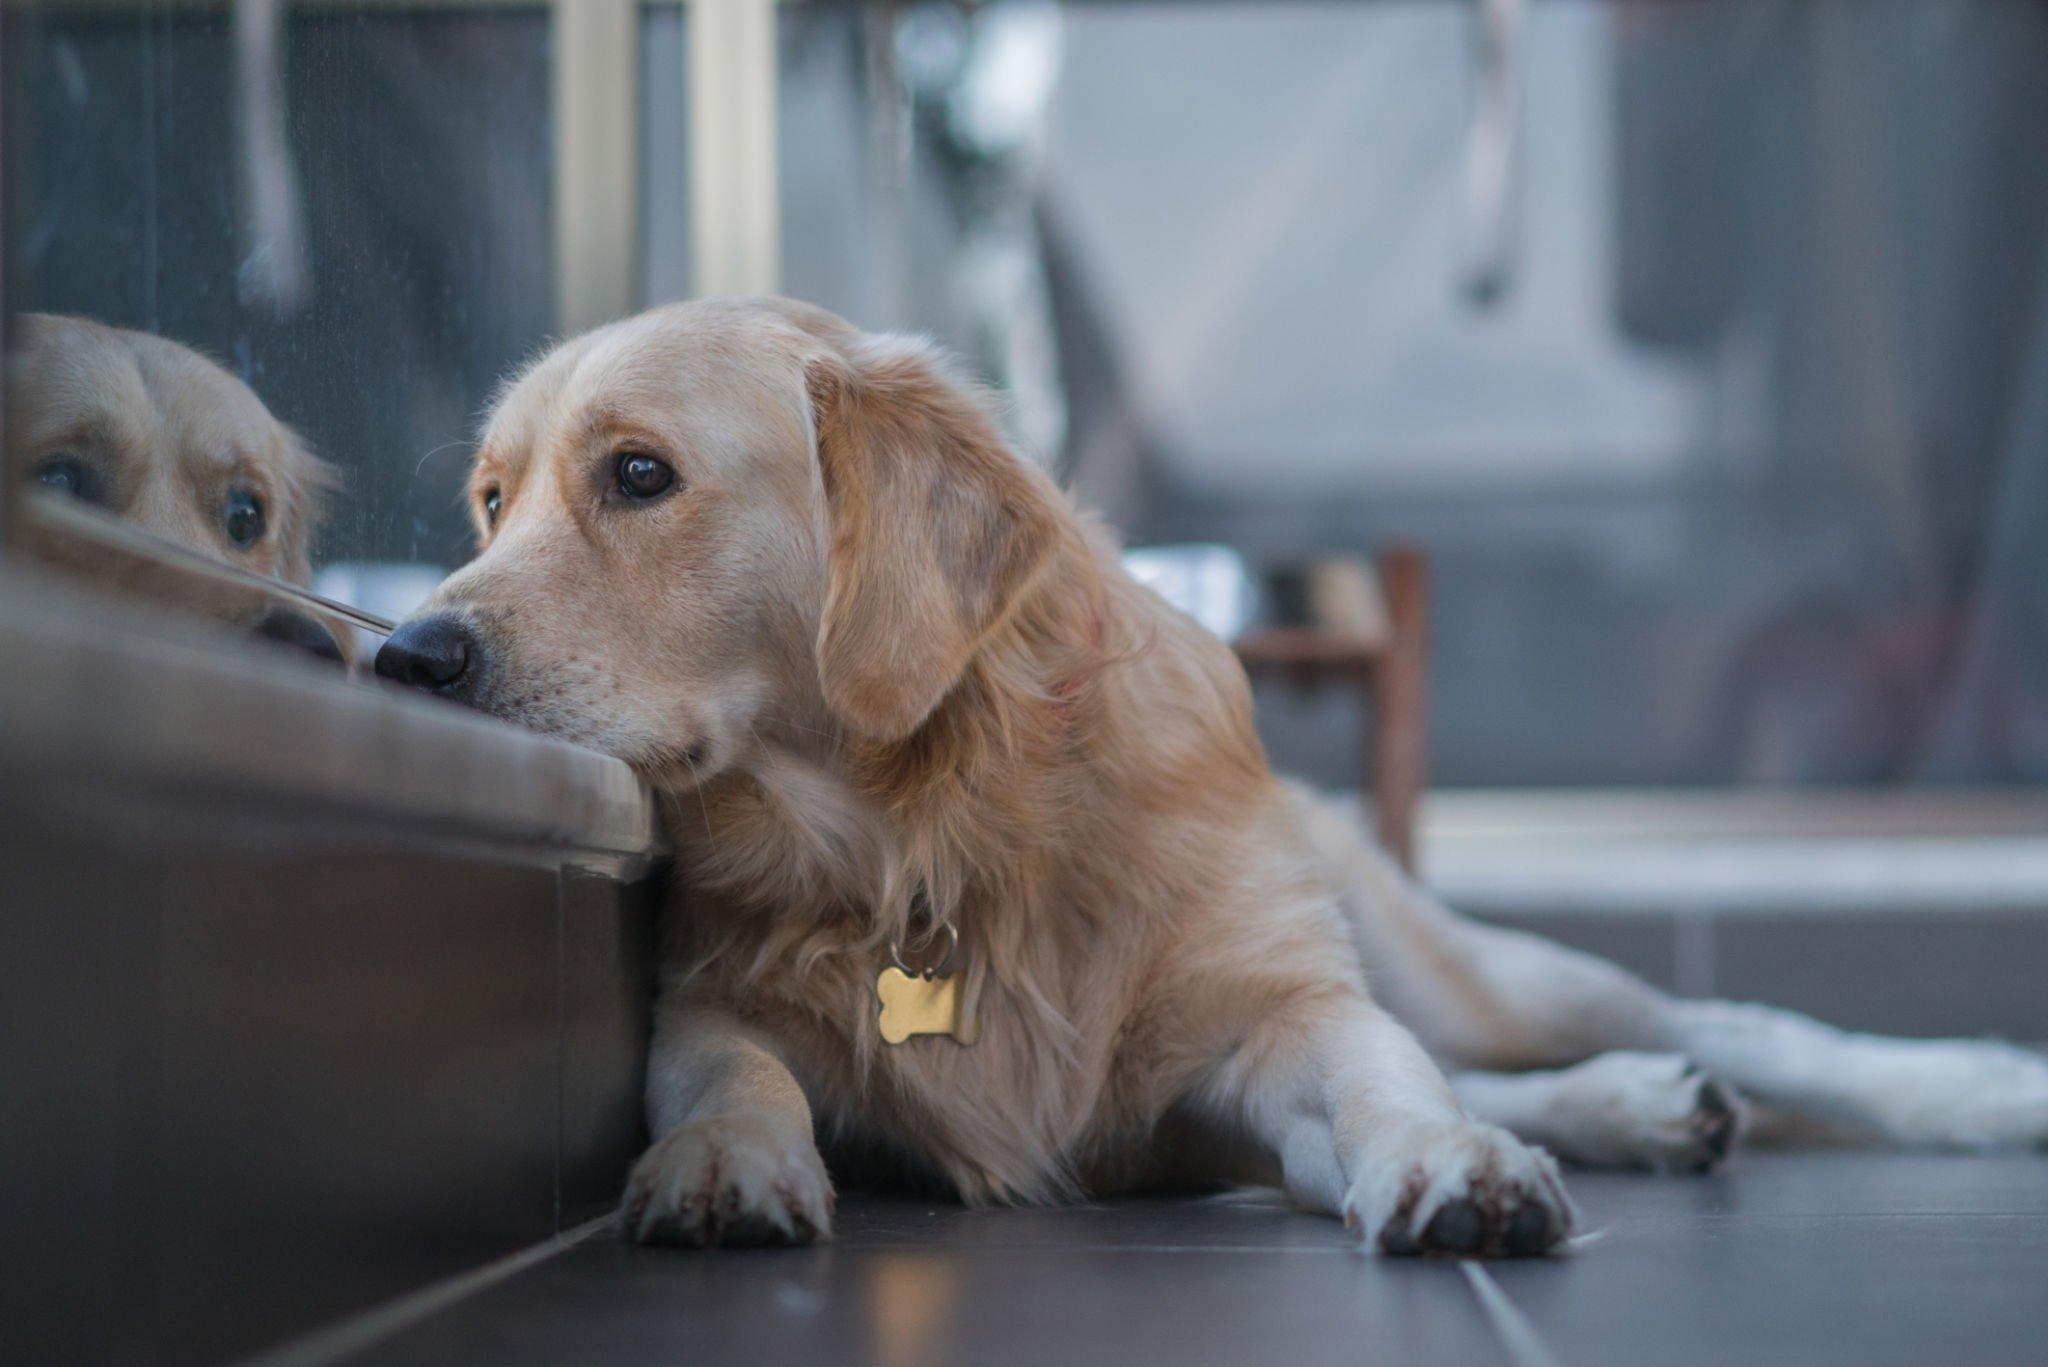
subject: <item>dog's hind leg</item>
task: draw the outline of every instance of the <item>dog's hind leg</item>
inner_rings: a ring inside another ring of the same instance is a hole
[[[1567,1067],[1616,1049],[1682,1055],[1752,1099],[1901,1145],[1978,1148],[2048,1144],[2048,1058],[2006,1044],[1968,1040],[1917,1041],[1846,1032],[1788,1011],[1756,1005],[1672,998],[1611,964],[1534,936],[1461,919],[1413,884],[1363,836],[1351,814],[1302,792],[1301,815],[1328,878],[1347,911],[1374,996],[1411,1029],[1432,1054],[1452,1067],[1510,1071]]]
[[[1488,926],[1458,916],[1412,882],[1363,832],[1351,811],[1299,788],[1296,807],[1319,864],[1320,875],[1340,901],[1353,932],[1373,997],[1412,1030],[1433,1055],[1451,1067],[1513,1072],[1571,1066],[1612,1050],[1665,1051],[1671,1000],[1613,964],[1532,935]]]
[[[1671,1045],[1752,1097],[1792,1113],[1835,1123],[1904,1146],[1980,1149],[2048,1145],[2048,1057],[2006,1044],[1981,1040],[1912,1040],[1843,1031],[1789,1011],[1742,1003],[1674,1000],[1668,1003],[1666,1033]]]
[[[1526,1140],[1543,1146],[1563,1160],[1580,1165],[1699,1172],[1709,1170],[1727,1156],[1745,1125],[1745,1109],[1733,1091],[1680,1055],[1613,1051],[1566,1069],[1511,1073],[1455,1072],[1450,1079],[1458,1100],[1473,1118],[1500,1126]]]

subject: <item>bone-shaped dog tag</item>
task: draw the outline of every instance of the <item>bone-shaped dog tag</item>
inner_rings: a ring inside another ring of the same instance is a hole
[[[977,1036],[972,1021],[964,1012],[963,993],[964,974],[942,974],[909,973],[892,965],[879,973],[876,989],[880,1004],[879,1029],[884,1042],[897,1046],[916,1035],[946,1035],[963,1045],[971,1045]]]

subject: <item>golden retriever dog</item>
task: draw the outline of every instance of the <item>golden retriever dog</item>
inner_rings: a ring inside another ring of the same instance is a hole
[[[112,513],[159,538],[303,587],[311,580],[309,553],[321,493],[332,484],[331,474],[246,386],[201,354],[167,339],[74,317],[28,314],[17,318],[16,344],[7,361],[7,467],[19,487],[53,490]],[[305,614],[275,605],[258,592],[179,575],[151,561],[66,537],[60,529],[35,527],[29,544],[32,554],[67,571],[144,598],[197,611],[337,660],[344,640]]]
[[[2048,1065],[2014,1048],[1855,1037],[1767,1008],[1672,1000],[1607,965],[1544,941],[1459,920],[1400,877],[1343,815],[1271,774],[1254,731],[1247,682],[1227,647],[1125,575],[1113,542],[1001,438],[983,399],[918,341],[864,334],[818,309],[782,301],[705,301],[658,310],[563,343],[506,386],[482,433],[471,486],[482,548],[381,651],[380,673],[625,759],[664,797],[678,852],[646,1096],[654,1144],[630,1174],[622,1219],[632,1237],[693,1243],[805,1241],[828,1234],[834,1202],[827,1167],[908,1173],[975,1203],[1049,1202],[1149,1188],[1269,1181],[1388,1253],[1539,1254],[1561,1246],[1575,1218],[1548,1147],[1577,1161],[1699,1168],[1724,1155],[1740,1121],[1738,1090],[1918,1143],[2015,1144],[2048,1135]]]

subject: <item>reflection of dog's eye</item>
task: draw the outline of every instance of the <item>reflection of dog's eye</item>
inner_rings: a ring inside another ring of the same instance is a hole
[[[36,468],[36,478],[45,486],[89,502],[104,502],[96,475],[83,462],[74,457],[60,455],[45,460]]]
[[[223,524],[230,539],[238,547],[246,549],[254,545],[263,535],[265,528],[265,516],[261,502],[248,489],[236,488],[230,492],[223,513]]]
[[[498,519],[501,503],[501,494],[498,489],[492,488],[483,493],[482,505],[487,526],[494,529]]]
[[[627,451],[618,456],[616,466],[616,480],[619,491],[629,498],[640,500],[651,499],[667,491],[676,480],[671,466],[653,457]]]

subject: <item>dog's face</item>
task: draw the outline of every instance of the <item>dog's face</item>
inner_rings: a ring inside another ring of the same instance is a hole
[[[329,472],[246,386],[200,354],[166,339],[77,318],[30,314],[19,318],[18,344],[7,360],[7,469],[21,488],[54,491],[114,514],[161,539],[303,586],[311,577],[309,553],[320,493],[332,483]],[[37,557],[75,575],[145,598],[241,625],[324,656],[341,658],[341,638],[301,613],[279,607],[261,593],[166,573],[160,565],[38,525],[28,541]]]
[[[301,585],[310,577],[309,547],[316,492],[327,482],[325,470],[247,387],[205,357],[163,338],[69,317],[27,314],[20,319],[19,344],[7,361],[9,468],[19,483],[58,491],[116,514],[155,535]]]
[[[820,311],[789,304],[712,301],[659,310],[567,342],[510,384],[486,423],[469,491],[482,548],[379,653],[378,671],[626,759],[652,778],[687,785],[735,764],[764,725],[838,726],[886,740],[907,736],[930,713],[1046,552],[1053,533],[1050,485],[1007,452],[979,405],[913,345],[862,336]]]
[[[789,699],[771,699],[777,660],[816,611],[821,536],[801,362],[769,333],[749,339],[642,318],[574,340],[544,358],[507,388],[486,424],[468,491],[481,552],[432,599],[427,613],[461,624],[467,665],[456,692],[479,708],[620,756],[650,770],[713,766],[739,741],[756,712]]]

